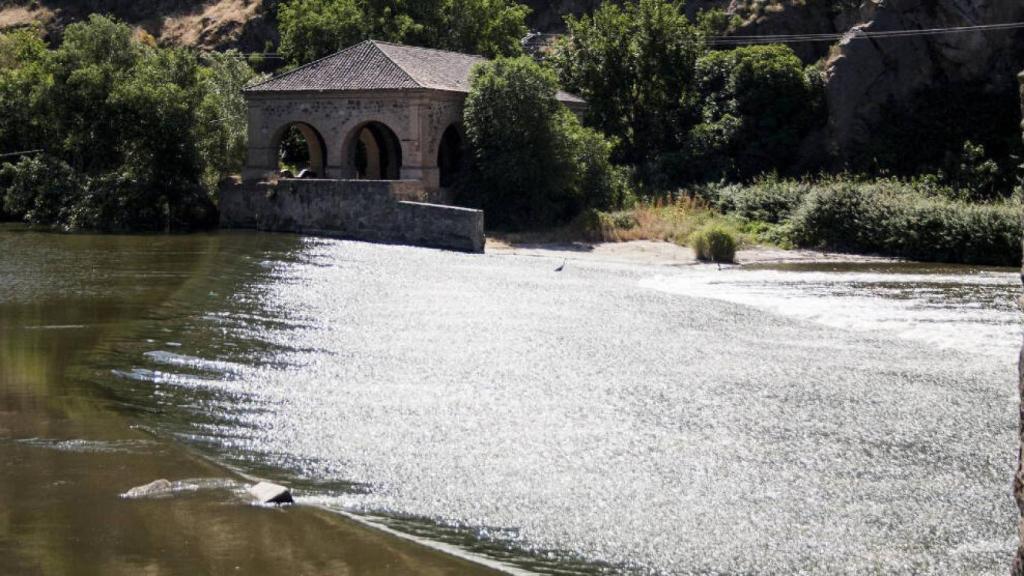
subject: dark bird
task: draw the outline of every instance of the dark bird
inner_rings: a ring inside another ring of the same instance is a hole
[[[563,263],[554,270],[556,272],[560,272],[564,269],[566,264],[566,261],[567,260],[563,259]]]

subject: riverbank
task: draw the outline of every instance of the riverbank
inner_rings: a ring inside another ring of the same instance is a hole
[[[1016,197],[979,199],[965,196],[965,191],[935,184],[925,179],[910,181],[891,179],[866,180],[839,176],[808,180],[783,180],[767,177],[748,184],[712,184],[679,191],[669,196],[641,201],[628,208],[611,212],[589,211],[559,228],[496,235],[507,244],[563,244],[652,240],[689,245],[695,232],[712,227],[732,237],[741,250],[760,247],[797,248],[826,253],[869,254],[927,262],[1005,266],[1017,266],[1021,259],[1021,204]],[[748,260],[761,257],[747,253]]]
[[[687,266],[701,264],[691,247],[661,240],[635,240],[620,242],[555,242],[527,241],[502,235],[489,236],[484,250],[486,254],[550,258],[554,259],[613,262],[643,265]],[[748,245],[737,251],[736,265],[792,264],[873,263],[899,263],[899,259],[877,256],[826,252],[806,249],[787,249],[763,245]]]

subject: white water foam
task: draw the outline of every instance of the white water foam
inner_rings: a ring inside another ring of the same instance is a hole
[[[896,337],[925,343],[941,348],[995,356],[1012,361],[1019,346],[1022,332],[1019,309],[1015,301],[1020,283],[1017,275],[1009,272],[973,271],[965,274],[819,271],[729,268],[720,270],[710,266],[699,266],[674,275],[660,275],[640,281],[642,287],[694,297],[709,298],[753,307],[780,315],[842,329],[889,334]]]

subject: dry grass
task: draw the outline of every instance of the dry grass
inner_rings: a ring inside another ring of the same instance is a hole
[[[31,24],[35,22],[45,26],[48,23],[54,19],[54,12],[44,7],[36,8],[25,6],[8,6],[0,9],[0,31],[7,29],[19,27]]]
[[[511,245],[520,244],[567,243],[584,242],[625,242],[637,240],[650,240],[671,242],[681,245],[687,245],[693,232],[709,224],[716,224],[730,231],[739,241],[741,246],[758,244],[757,231],[747,222],[740,218],[720,214],[699,201],[685,197],[676,201],[659,200],[641,203],[630,209],[608,213],[587,213],[564,227],[547,230],[500,234],[500,240]]]
[[[161,43],[190,46],[210,47],[223,43],[226,37],[240,33],[246,22],[255,17],[260,5],[259,0],[213,0],[194,11],[169,15],[161,20],[157,35]]]

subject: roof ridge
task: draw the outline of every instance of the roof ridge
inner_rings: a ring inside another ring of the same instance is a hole
[[[405,75],[407,79],[420,88],[428,88],[417,79],[407,70],[403,66],[397,62],[385,51],[381,49],[378,43],[385,43],[374,39],[369,39],[364,41],[364,43],[368,43],[374,47],[385,59],[393,65]]]
[[[406,48],[457,55],[471,57],[473,58],[487,60],[485,56],[452,50],[449,50],[415,45],[372,39],[368,41],[376,44],[380,44],[402,48]]]
[[[270,77],[258,83],[244,88],[243,90],[249,90],[291,75],[315,65],[326,60],[339,56],[367,42],[373,42],[370,40],[365,40],[347,47],[339,51],[330,54],[288,71]]]

